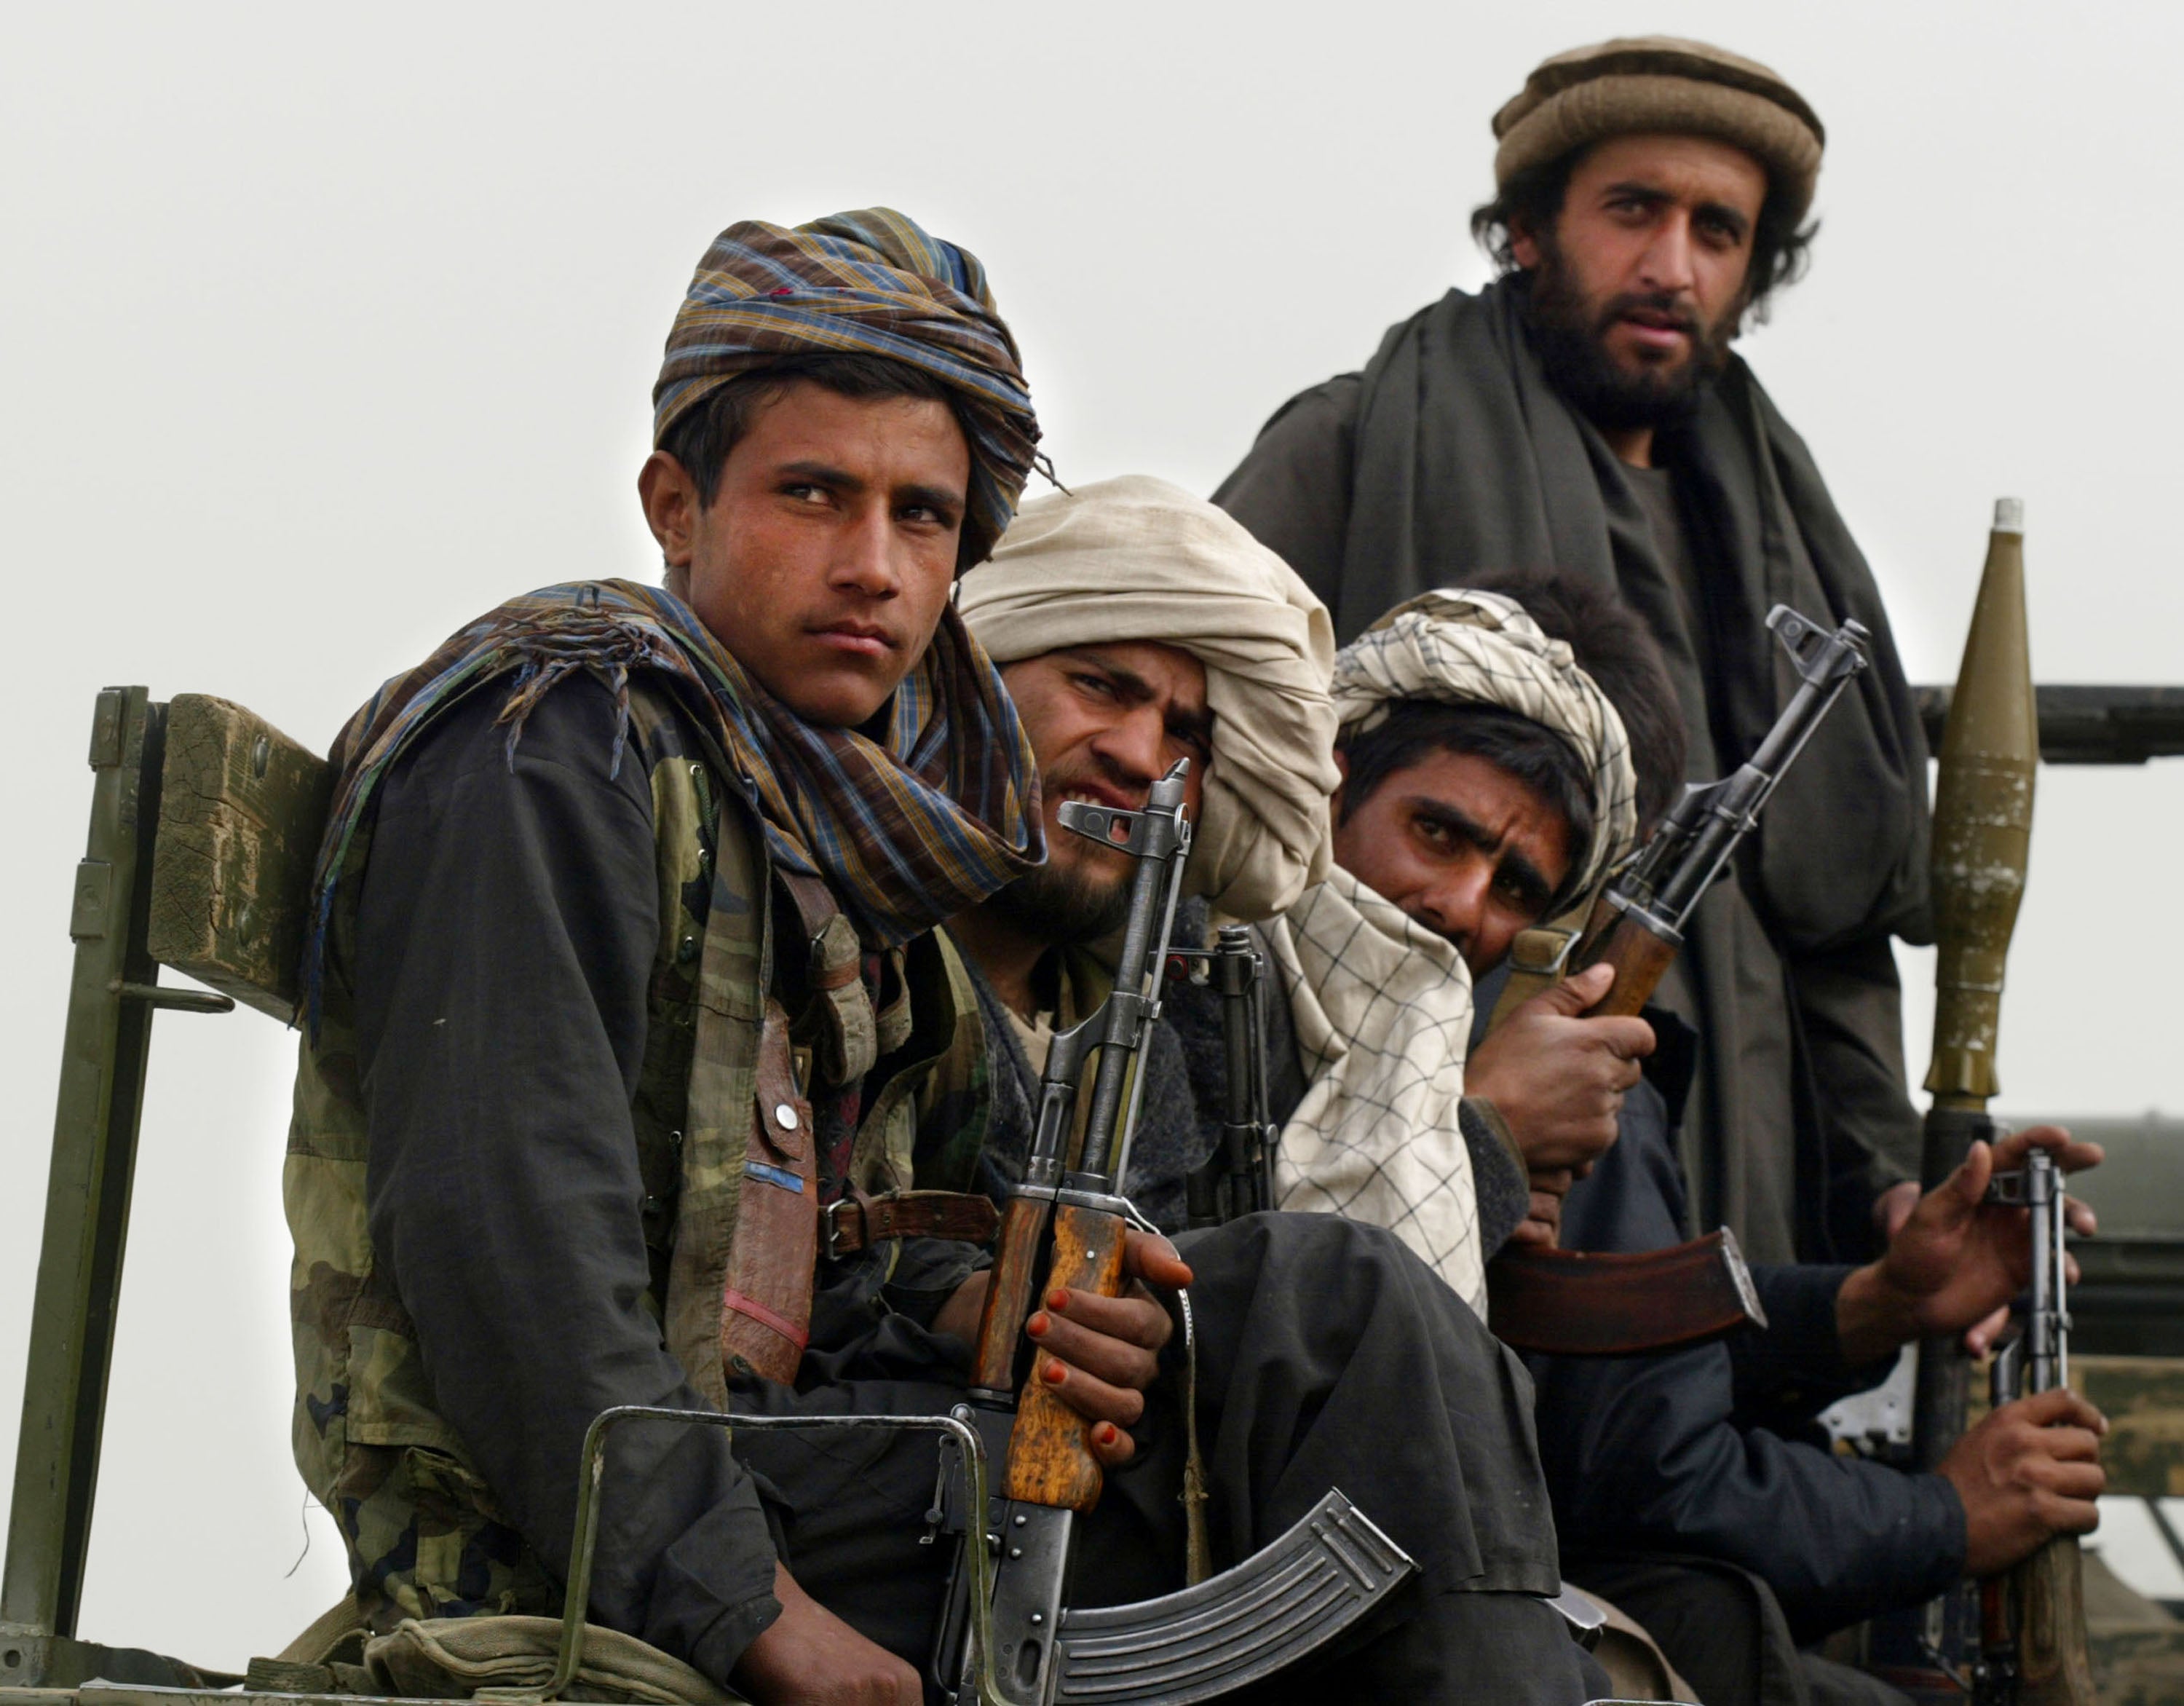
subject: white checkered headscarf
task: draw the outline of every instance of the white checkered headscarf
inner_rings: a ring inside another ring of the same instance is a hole
[[[1282,1208],[1335,1213],[1393,1229],[1484,1319],[1485,1287],[1474,1178],[1458,1118],[1473,1012],[1471,976],[1456,946],[1338,867],[1268,929],[1284,978],[1311,1087],[1282,1134],[1276,1190]],[[1593,779],[1595,832],[1563,889],[1563,901],[1585,894],[1630,848],[1635,836],[1635,778],[1621,719],[1562,641],[1550,639],[1514,600],[1493,594],[1446,588],[1407,601],[1337,655],[1332,692],[1345,730],[1367,730],[1385,718],[1393,701],[1418,700],[1497,705],[1540,722],[1568,739]]]

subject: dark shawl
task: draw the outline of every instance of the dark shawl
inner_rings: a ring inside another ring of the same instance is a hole
[[[1546,379],[1524,326],[1521,278],[1472,295],[1457,290],[1389,332],[1367,371],[1304,393],[1276,415],[1216,499],[1285,558],[1329,605],[1346,640],[1402,599],[1498,571],[1561,570],[1619,590],[1660,641],[1690,727],[1692,778],[1708,780],[1751,752],[1797,683],[1763,620],[1776,601],[1828,622],[1854,616],[1875,634],[1874,665],[1846,695],[1784,783],[1738,862],[1735,896],[1718,893],[1702,907],[1684,973],[1697,984],[1708,1052],[1769,1078],[1760,1108],[1711,1077],[1708,1156],[1693,1157],[1706,1208],[1741,1224],[1764,1259],[1790,1259],[1796,1241],[1816,1254],[1915,1153],[1916,1128],[1901,1084],[1900,1012],[1887,937],[1927,938],[1925,745],[1878,591],[1807,449],[1741,360],[1732,360],[1689,426],[1662,437],[1655,457],[1675,468],[1703,583],[1706,635],[1691,636],[1628,469]],[[1836,1117],[1791,1135],[1819,1053],[1852,1061]],[[1802,1232],[1793,1236],[1788,1199],[1791,1171],[1802,1174]]]

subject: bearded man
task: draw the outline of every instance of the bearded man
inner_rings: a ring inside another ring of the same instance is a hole
[[[1791,687],[1763,618],[1780,601],[1828,621],[1854,616],[1875,633],[1874,661],[1801,757],[1731,874],[1705,900],[1659,999],[1698,1031],[1697,1081],[1681,1138],[1702,1221],[1730,1223],[1758,1261],[1864,1252],[1880,1218],[1907,1209],[1919,1136],[1905,1086],[1892,933],[1924,938],[1927,827],[1924,744],[1876,589],[1806,449],[1730,343],[1803,263],[1824,132],[1806,101],[1767,68],[1702,43],[1644,37],[1552,58],[1496,117],[1497,198],[1474,219],[1504,275],[1477,296],[1455,291],[1389,332],[1368,367],[1300,394],[1276,415],[1216,499],[1300,571],[1351,637],[1392,605],[1439,584],[1477,584],[1510,570],[1559,570],[1618,589],[1658,639],[1685,716],[1691,778],[1712,780],[1752,751]]]

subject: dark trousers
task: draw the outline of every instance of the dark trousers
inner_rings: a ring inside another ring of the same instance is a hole
[[[1248,1557],[1337,1486],[1419,1563],[1419,1576],[1340,1645],[1258,1691],[1261,1700],[1379,1699],[1522,1706],[1572,1706],[1605,1692],[1604,1680],[1544,1597],[1558,1585],[1552,1525],[1530,1425],[1531,1385],[1521,1365],[1438,1280],[1390,1235],[1331,1216],[1262,1215],[1178,1240],[1195,1273],[1200,1436],[1205,1449],[1215,1569]],[[815,1597],[878,1642],[921,1665],[929,1654],[951,1542],[922,1543],[939,1457],[930,1436],[744,1436],[737,1448],[765,1484],[790,1569]],[[1081,1526],[1069,1603],[1125,1603],[1182,1586],[1184,1531],[1179,1336],[1137,1435],[1139,1449]],[[961,1399],[961,1349],[896,1318],[841,1359],[807,1367],[805,1392],[741,1395],[751,1408],[933,1413]]]
[[[1911,1706],[1907,1696],[1874,1677],[1797,1648],[1780,1606],[1763,1581],[1731,1564],[1696,1558],[1585,1559],[1571,1562],[1571,1579],[1606,1597],[1642,1625],[1700,1698],[1696,1706]]]

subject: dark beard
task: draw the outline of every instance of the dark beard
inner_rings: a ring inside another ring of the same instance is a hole
[[[1120,929],[1128,917],[1130,897],[1128,878],[1111,878],[1104,882],[1079,870],[1040,867],[998,891],[985,903],[1022,935],[1056,947],[1081,945],[1098,941]]]
[[[1726,364],[1737,315],[1732,314],[1714,327],[1704,327],[1672,298],[1641,293],[1617,294],[1594,312],[1580,293],[1557,249],[1543,243],[1539,265],[1529,273],[1524,302],[1525,316],[1548,382],[1580,413],[1602,431],[1666,430],[1685,424],[1696,414],[1706,387]],[[1691,342],[1691,355],[1673,369],[1631,371],[1617,362],[1604,348],[1605,335],[1622,315],[1634,308],[1679,315]]]

